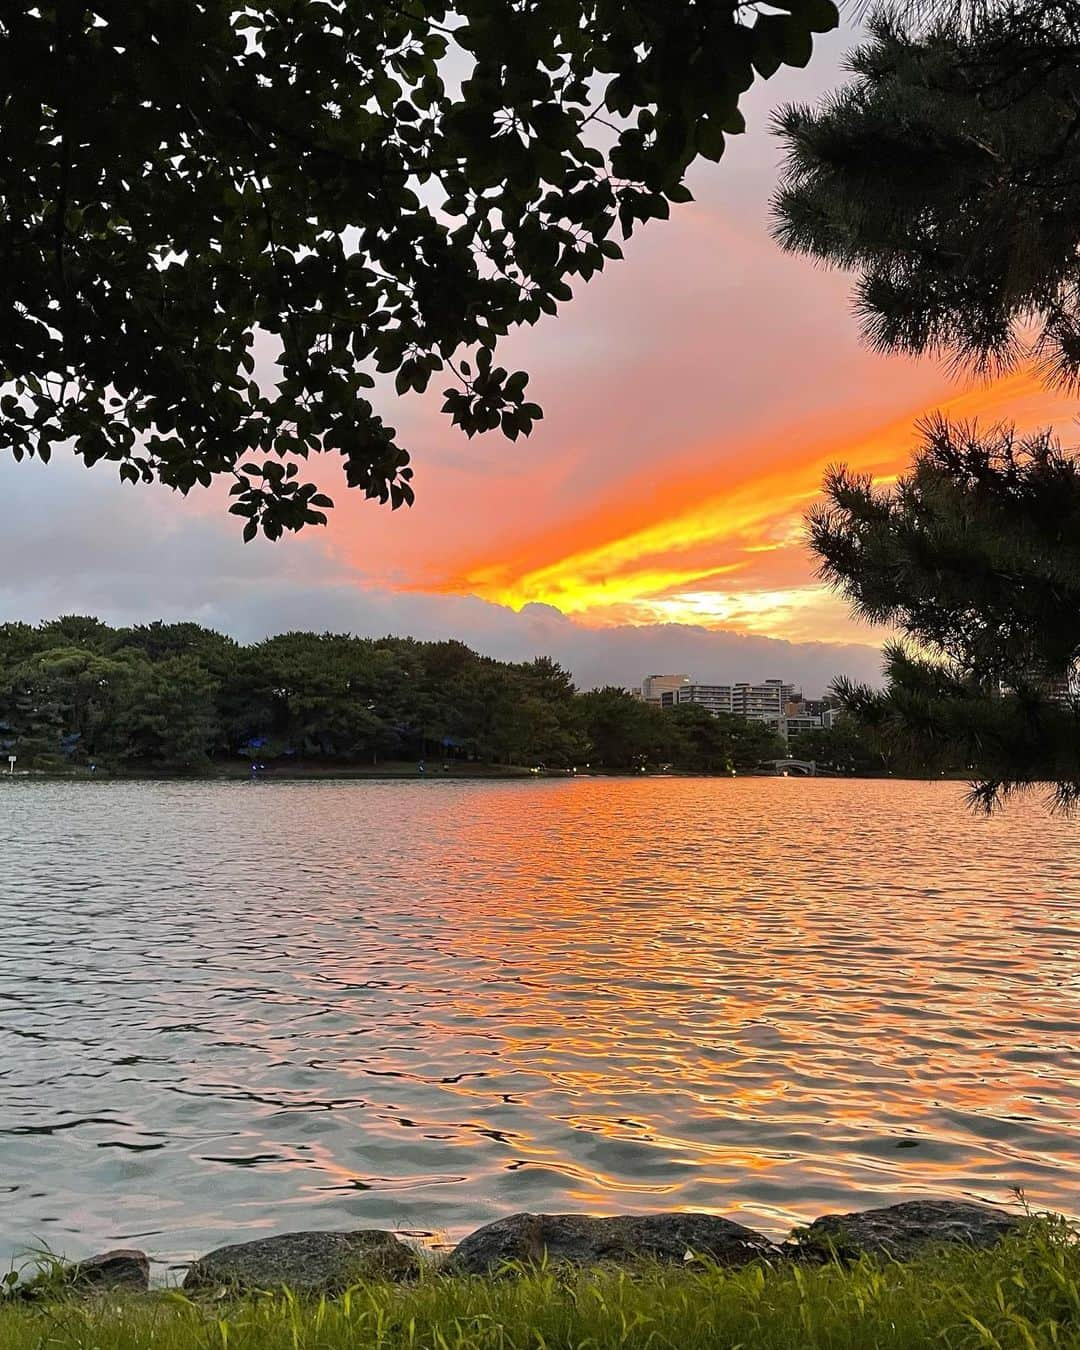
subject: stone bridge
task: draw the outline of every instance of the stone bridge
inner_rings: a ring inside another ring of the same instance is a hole
[[[772,768],[777,776],[816,776],[816,762],[790,758],[782,758],[770,761],[765,761],[765,764]]]

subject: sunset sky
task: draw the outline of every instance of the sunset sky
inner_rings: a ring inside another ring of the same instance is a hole
[[[547,415],[529,440],[512,444],[493,434],[469,442],[451,429],[434,396],[387,404],[386,413],[414,454],[418,500],[412,511],[392,514],[347,493],[328,464],[318,471],[338,503],[329,528],[279,543],[243,546],[217,492],[183,500],[162,490],[120,486],[106,466],[0,464],[0,484],[7,510],[1,550],[0,617],[36,620],[63,612],[92,612],[114,622],[191,617],[248,639],[294,627],[459,637],[494,655],[526,657],[545,650],[567,663],[582,682],[634,683],[654,669],[687,669],[699,679],[789,676],[816,693],[838,670],[869,678],[878,670],[877,634],[851,620],[842,601],[822,590],[802,541],[802,519],[828,463],[842,461],[888,478],[909,458],[914,418],[936,408],[992,420],[1010,416],[1027,428],[1053,422],[1066,442],[1074,439],[1074,409],[1019,374],[990,388],[958,386],[936,364],[875,356],[860,345],[848,298],[850,279],[781,253],[769,237],[767,203],[775,184],[780,149],[767,132],[768,111],[784,100],[812,98],[836,83],[851,30],[821,41],[810,68],[758,84],[745,103],[750,133],[731,143],[724,161],[694,171],[695,200],[629,243],[626,259],[584,287],[558,317],[508,339],[499,360],[531,371],[530,391]]]

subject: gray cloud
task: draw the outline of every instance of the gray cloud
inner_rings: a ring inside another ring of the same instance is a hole
[[[61,461],[46,468],[6,465],[0,473],[6,519],[18,526],[0,534],[0,620],[38,621],[64,613],[89,613],[115,624],[190,618],[249,642],[292,629],[347,631],[367,636],[408,635],[426,639],[459,638],[485,654],[513,661],[548,654],[572,671],[580,686],[638,683],[646,673],[682,670],[706,682],[778,676],[803,684],[809,693],[821,692],[836,673],[874,681],[880,677],[880,652],[872,645],[797,643],[685,625],[591,629],[544,605],[528,605],[520,612],[473,597],[405,592],[373,587],[331,560],[318,533],[276,544],[242,545],[230,523],[216,510],[208,513],[163,491],[124,488],[110,474]],[[42,495],[41,473],[48,475],[48,496]]]

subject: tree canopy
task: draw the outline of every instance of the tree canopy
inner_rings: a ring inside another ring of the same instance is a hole
[[[632,770],[667,763],[696,772],[750,768],[783,752],[771,728],[730,717],[715,719],[698,707],[662,710],[614,687],[578,694],[568,673],[547,657],[512,664],[485,658],[458,641],[424,642],[403,638],[364,639],[345,634],[289,632],[246,647],[193,623],[159,623],[116,629],[89,617],[68,616],[39,625],[0,624],[0,754],[16,753],[20,767],[51,771],[94,764],[99,771],[194,773],[264,761],[270,768],[306,765],[331,770],[407,760],[559,768],[591,763],[594,768]]]
[[[787,752],[792,758],[813,761],[819,771],[823,769],[839,775],[865,775],[882,772],[892,763],[888,755],[856,717],[845,712],[831,726],[799,732],[790,738]],[[919,769],[925,772],[926,764],[920,764]]]
[[[871,19],[868,40],[848,58],[854,79],[815,108],[791,105],[778,113],[777,126],[786,150],[786,172],[775,202],[777,237],[786,248],[856,271],[856,309],[868,340],[879,350],[944,355],[961,367],[992,374],[1030,360],[1048,383],[1074,389],[1080,384],[1080,7],[1072,0],[988,0],[968,8],[942,4],[929,24],[904,23],[888,11]]]
[[[348,484],[395,508],[414,498],[409,455],[377,409],[376,376],[392,378],[397,395],[424,390],[434,375],[450,379],[443,408],[468,434],[498,428],[513,440],[542,415],[527,393],[528,375],[496,364],[495,343],[514,326],[550,314],[621,249],[615,239],[689,198],[684,173],[699,156],[718,160],[727,136],[743,129],[737,103],[755,77],[809,60],[813,34],[836,26],[832,0],[296,0],[57,0],[6,7],[0,18],[0,382],[0,445],[20,459],[70,444],[88,465],[111,460],[126,481],[159,481],[181,491],[227,479],[247,538],[322,523],[332,502],[300,469],[316,451],[341,456]]]

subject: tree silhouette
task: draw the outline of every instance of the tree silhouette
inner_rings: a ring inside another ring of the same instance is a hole
[[[888,14],[870,22],[870,38],[848,58],[854,79],[815,109],[789,105],[775,119],[787,154],[784,178],[775,200],[776,235],[784,247],[857,272],[855,303],[867,340],[880,351],[944,355],[961,368],[993,374],[1031,360],[1047,383],[1074,389],[1080,380],[1080,6],[1058,0],[977,6],[966,22],[938,21],[926,29],[907,27]]]
[[[777,236],[786,248],[856,271],[856,305],[867,339],[880,351],[943,355],[958,369],[989,375],[1030,361],[1048,385],[1080,388],[1080,8],[1071,0],[914,2],[871,19],[869,39],[849,59],[854,79],[816,108],[788,107],[776,119],[787,153],[786,172],[775,202]],[[1010,427],[956,427],[937,417],[921,425],[922,443],[913,467],[890,491],[840,467],[827,476],[825,503],[810,515],[810,537],[825,575],[869,621],[894,625],[910,642],[886,649],[887,691],[840,685],[843,701],[897,763],[971,770],[975,802],[989,809],[1019,788],[1046,781],[1062,808],[1080,801],[1080,707],[1070,687],[1080,656],[1080,466],[1045,433],[1021,441]]]
[[[1080,656],[1080,463],[1044,433],[1020,440],[1010,428],[956,428],[938,417],[922,425],[923,442],[912,469],[891,489],[876,488],[869,477],[836,468],[827,477],[825,502],[810,514],[810,535],[825,576],[846,594],[862,617],[899,628],[914,645],[887,648],[888,686],[884,692],[840,682],[837,692],[895,763],[912,768],[969,769],[977,778],[973,801],[989,810],[1018,789],[1050,782],[1057,805],[1067,808],[1080,801],[1080,702],[1069,687]]]
[[[70,443],[87,464],[111,460],[130,482],[158,480],[181,491],[229,478],[246,539],[325,522],[331,502],[298,466],[317,451],[341,456],[348,484],[395,508],[413,501],[410,458],[376,408],[372,390],[381,372],[401,395],[450,377],[443,408],[469,435],[498,427],[511,439],[528,434],[542,410],[526,394],[527,374],[499,367],[493,355],[499,337],[570,300],[572,279],[587,280],[621,252],[615,239],[690,197],[683,175],[698,156],[719,160],[727,135],[743,129],[737,103],[756,75],[809,60],[813,34],[836,26],[832,0],[382,0],[198,0],[59,2],[5,7],[0,23],[0,66],[5,74],[0,139],[0,445],[19,459]]]

